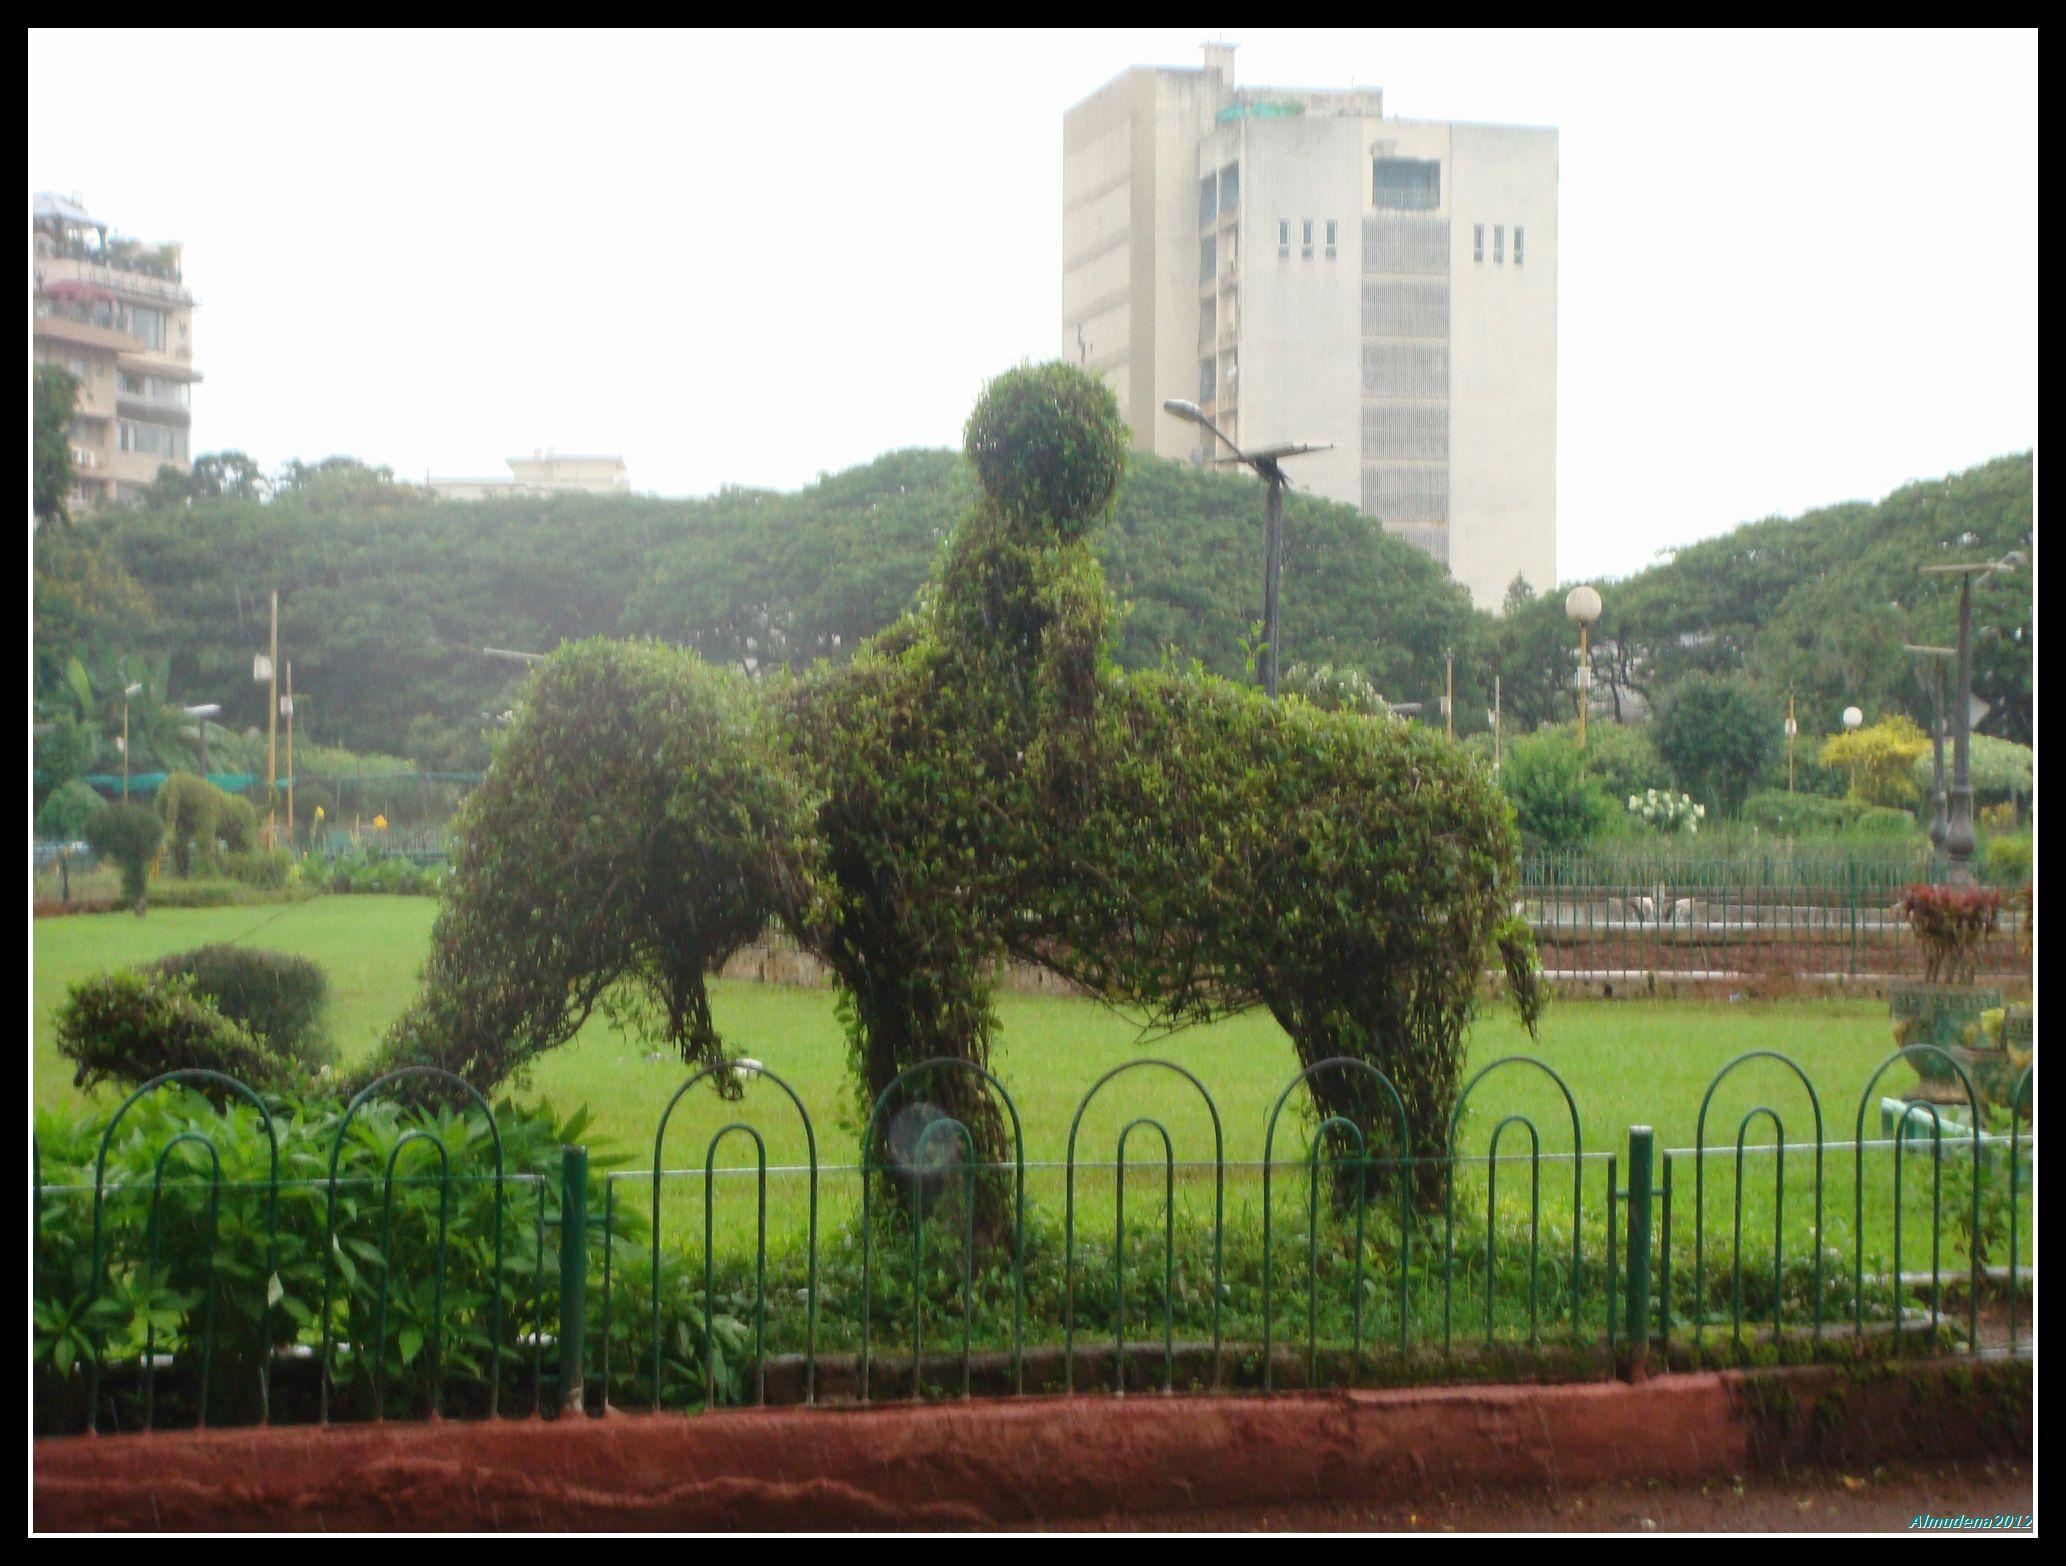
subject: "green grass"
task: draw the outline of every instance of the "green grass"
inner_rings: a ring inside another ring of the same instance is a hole
[[[1822,1091],[1828,1134],[1848,1128],[1865,1078],[1891,1048],[1884,1006],[1869,1001],[1623,1002],[1553,1004],[1532,1042],[1508,1010],[1488,1007],[1468,1041],[1472,1067],[1510,1053],[1534,1053],[1564,1076],[1578,1104],[1588,1150],[1624,1147],[1630,1123],[1652,1123],[1663,1146],[1691,1143],[1701,1095],[1717,1069],[1738,1054],[1767,1047],[1797,1059]],[[347,1062],[365,1055],[413,993],[436,905],[430,899],[358,895],[271,906],[99,914],[40,920],[34,925],[35,1091],[39,1105],[76,1100],[68,1069],[53,1047],[52,1016],[71,980],[211,941],[239,940],[312,957],[331,976],[330,1032]],[[1260,1158],[1268,1109],[1297,1069],[1288,1039],[1262,1012],[1143,1044],[1129,1022],[1087,1001],[1005,994],[995,1069],[1018,1104],[1029,1159],[1060,1159],[1076,1104],[1102,1073],[1143,1053],[1169,1058],[1200,1076],[1218,1101],[1230,1160]],[[844,1042],[828,991],[718,982],[712,1004],[726,1039],[794,1084],[816,1120],[823,1162],[849,1162],[855,1147]],[[518,1093],[592,1107],[601,1138],[647,1159],[660,1107],[686,1072],[596,1017],[570,1046],[541,1063]],[[1092,1157],[1108,1157],[1122,1121],[1145,1108],[1164,1117],[1183,1157],[1209,1157],[1210,1123],[1193,1090],[1169,1073],[1134,1071],[1107,1089],[1086,1119],[1082,1144]],[[1498,1116],[1529,1111],[1543,1128],[1546,1149],[1569,1147],[1561,1101],[1540,1074],[1508,1066],[1473,1094],[1471,1120],[1485,1136]],[[670,1167],[686,1161],[733,1110],[700,1091],[677,1110],[667,1149]],[[1746,1107],[1782,1089],[1783,1071],[1766,1063],[1739,1072],[1710,1115],[1710,1142],[1727,1106],[1727,1136]],[[772,1162],[799,1159],[803,1140],[771,1113],[767,1131]],[[1807,1112],[1797,1087],[1780,1105],[1792,1136]],[[1303,1145],[1288,1107],[1279,1140]]]
[[[1892,1049],[1883,1002],[1799,1000],[1773,1003],[1573,1002],[1552,1005],[1532,1041],[1507,1009],[1488,1007],[1468,1040],[1472,1070],[1508,1054],[1532,1053],[1563,1075],[1578,1105],[1587,1152],[1624,1151],[1631,1124],[1653,1125],[1661,1148],[1691,1146],[1703,1094],[1722,1066],[1750,1050],[1777,1049],[1800,1063],[1821,1093],[1825,1138],[1848,1139],[1866,1079]],[[39,1106],[79,1101],[52,1038],[52,1015],[71,979],[210,941],[239,940],[312,957],[331,975],[330,1031],[346,1061],[361,1058],[411,997],[436,906],[424,898],[349,895],[264,908],[169,910],[45,919],[34,924],[34,1087]],[[1229,1163],[1260,1159],[1268,1112],[1297,1069],[1289,1040],[1262,1012],[1144,1043],[1127,1021],[1087,1001],[1004,994],[994,1067],[1018,1106],[1029,1163],[1060,1162],[1077,1104],[1102,1073],[1147,1053],[1173,1060],[1202,1078],[1218,1104]],[[712,993],[717,1022],[732,1046],[786,1077],[811,1111],[821,1166],[853,1161],[858,1130],[843,1038],[829,991],[720,982]],[[598,1018],[511,1091],[593,1111],[590,1144],[616,1152],[626,1169],[649,1169],[658,1116],[687,1071]],[[1211,1158],[1210,1119],[1194,1089],[1169,1072],[1134,1070],[1110,1085],[1084,1116],[1079,1160],[1110,1161],[1121,1126],[1147,1114],[1168,1125],[1178,1160]],[[699,1090],[681,1100],[668,1134],[663,1167],[701,1170],[709,1137],[728,1122],[749,1118],[765,1135],[771,1165],[802,1164],[806,1145],[797,1117],[777,1091],[762,1084],[740,1106]],[[1473,1092],[1460,1150],[1479,1156],[1502,1118],[1525,1113],[1541,1129],[1545,1153],[1572,1146],[1563,1099],[1539,1071],[1508,1065]],[[1706,1145],[1731,1149],[1745,1112],[1763,1103],[1781,1111],[1789,1142],[1811,1138],[1808,1103],[1793,1074],[1768,1060],[1743,1067],[1713,1097]],[[1746,1164],[1743,1243],[1746,1269],[1770,1267],[1773,1161],[1765,1155]],[[1160,1140],[1137,1131],[1130,1145],[1129,1229],[1160,1234]],[[1850,1276],[1852,1154],[1829,1155],[1822,1243],[1837,1248],[1828,1273]],[[1727,1268],[1732,1240],[1733,1159],[1708,1163],[1708,1274]],[[1785,1160],[1788,1267],[1808,1256],[1812,1158],[1798,1152]],[[1543,1169],[1544,1259],[1569,1258],[1570,1168],[1566,1163]],[[750,1180],[722,1182],[718,1224],[723,1256],[751,1255],[753,1204]],[[1079,1236],[1110,1247],[1113,1179],[1109,1168],[1079,1172]],[[1907,1269],[1928,1266],[1929,1170],[1913,1160],[1904,1198]],[[700,1252],[700,1180],[669,1179],[663,1209],[669,1242]],[[1526,1244],[1528,1169],[1515,1163],[1499,1171],[1503,1258]],[[1868,1271],[1887,1247],[1890,1155],[1867,1155]],[[804,1183],[792,1176],[772,1183],[769,1232],[779,1249],[801,1235]],[[1303,1251],[1303,1172],[1278,1170],[1280,1241]],[[1604,1249],[1605,1168],[1590,1161],[1584,1191],[1588,1258]],[[1229,1228],[1257,1222],[1259,1187],[1254,1170],[1229,1169]],[[1690,1268],[1692,1160],[1680,1160],[1674,1267]],[[859,1203],[853,1175],[830,1173],[823,1181],[826,1234]],[[1060,1169],[1033,1169],[1028,1200],[1058,1224],[1065,1200]],[[1278,1129],[1276,1158],[1298,1160],[1307,1142],[1300,1095],[1292,1095]],[[1199,1173],[1180,1184],[1179,1203],[1192,1223],[1210,1220],[1210,1177]],[[1459,1217],[1483,1216],[1483,1172],[1458,1179]],[[719,1166],[751,1164],[751,1142],[735,1135],[720,1147]],[[649,1185],[620,1180],[616,1199],[646,1209]],[[1873,1096],[1902,1091],[1911,1077],[1897,1064]],[[1502,1152],[1526,1151],[1526,1133],[1509,1130]],[[1947,1225],[1946,1273],[1963,1265]],[[1876,1102],[1866,1120],[1868,1137],[1880,1135]]]

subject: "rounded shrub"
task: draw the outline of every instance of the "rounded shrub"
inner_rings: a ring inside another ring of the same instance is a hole
[[[332,1055],[321,1024],[327,997],[327,979],[322,967],[306,957],[276,951],[216,943],[159,958],[143,971],[162,980],[188,980],[193,994],[213,1005],[224,1016],[253,1033],[276,1053],[293,1058],[311,1071],[330,1061]]]
[[[1506,748],[1498,783],[1513,805],[1517,824],[1527,846],[1558,850],[1575,846],[1601,834],[1615,814],[1614,807],[1597,781],[1588,775],[1581,752],[1563,736],[1554,732],[1523,736]]]
[[[215,832],[229,854],[249,853],[256,849],[258,840],[258,819],[255,807],[247,797],[223,793],[217,815]]]
[[[251,849],[224,855],[217,868],[229,879],[264,890],[280,890],[294,879],[296,872],[292,857],[285,849],[260,850]]]
[[[52,792],[36,815],[35,827],[38,837],[70,843],[81,838],[87,821],[106,805],[104,799],[81,779],[73,778]]]
[[[163,839],[163,825],[157,813],[147,807],[131,804],[108,804],[87,820],[84,831],[86,840],[100,859],[117,867],[124,896],[140,914],[144,911],[149,869]]]
[[[1114,394],[1102,379],[1058,362],[1021,366],[994,379],[985,389],[965,426],[965,448],[988,498],[1009,522],[1038,525],[1062,543],[1081,538],[1109,507],[1125,468],[1128,436]]]
[[[1884,839],[1905,837],[1917,832],[1915,814],[1909,810],[1886,806],[1871,806],[1861,809],[1846,829],[1849,834],[1860,837]]]
[[[2022,883],[2030,878],[2034,857],[2034,841],[2032,832],[2024,832],[1994,834],[1986,840],[1981,855],[1982,868],[1990,880],[2006,883]]]
[[[75,1065],[74,1086],[88,1089],[104,1081],[132,1087],[170,1071],[199,1068],[222,1072],[260,1090],[285,1091],[294,1085],[295,1074],[286,1058],[196,994],[188,977],[115,971],[74,982],[55,1019],[56,1048]]]
[[[1834,834],[1846,828],[1859,818],[1865,808],[1850,800],[1800,792],[1789,793],[1783,790],[1767,790],[1748,796],[1739,814],[1741,821],[1764,832],[1790,837]]]

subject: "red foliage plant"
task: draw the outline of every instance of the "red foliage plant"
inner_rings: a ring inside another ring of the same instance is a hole
[[[1904,887],[1898,907],[1925,951],[1927,983],[1967,984],[1974,979],[1985,942],[1998,928],[2003,899],[1999,890],[1914,884]]]

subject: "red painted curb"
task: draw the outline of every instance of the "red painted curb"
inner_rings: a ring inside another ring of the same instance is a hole
[[[1577,1486],[1644,1476],[1668,1481],[1747,1472],[1783,1456],[1820,1401],[1839,1409],[1866,1393],[1839,1368],[1800,1371],[1662,1376],[1643,1383],[1436,1388],[1250,1397],[1051,1397],[881,1408],[770,1409],[689,1416],[614,1414],[604,1419],[281,1428],[47,1439],[34,1445],[35,1526],[40,1530],[167,1529],[381,1530],[830,1529],[967,1528],[1314,1502],[1395,1503],[1452,1487]],[[1886,1420],[1887,1438],[1913,1444],[1936,1396],[1972,1401],[1972,1382],[1928,1366],[1894,1387],[1909,1418]]]

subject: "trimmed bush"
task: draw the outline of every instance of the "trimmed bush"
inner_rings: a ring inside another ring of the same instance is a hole
[[[1779,747],[1783,732],[1778,704],[1742,676],[1695,672],[1684,677],[1665,694],[1649,735],[1659,758],[1668,766],[1678,787],[1706,805],[1713,816],[1733,816]]]
[[[277,890],[285,887],[295,878],[296,870],[292,856],[284,849],[262,850],[252,849],[228,853],[222,856],[216,867],[224,876],[239,883],[265,890]]]
[[[1498,785],[1513,803],[1517,825],[1528,847],[1557,850],[1575,846],[1601,834],[1614,814],[1614,807],[1598,783],[1586,774],[1584,759],[1574,743],[1556,732],[1524,736],[1506,747]]]
[[[319,863],[311,865],[310,874],[331,893],[340,894],[438,895],[451,871],[450,864],[418,865],[403,856],[358,856],[337,859],[324,866]]]
[[[56,1046],[75,1066],[74,1086],[87,1089],[107,1081],[131,1088],[172,1070],[200,1068],[223,1072],[259,1090],[285,1091],[295,1084],[289,1062],[248,1030],[196,995],[187,977],[116,971],[74,982],[56,1016]]]
[[[1864,808],[1853,801],[1806,793],[1767,790],[1747,797],[1740,814],[1740,820],[1763,831],[1789,837],[1834,834],[1848,827],[1864,813]]]
[[[214,1006],[224,1016],[249,1031],[279,1055],[291,1057],[312,1072],[333,1058],[321,1024],[327,997],[327,978],[320,966],[307,958],[281,952],[216,943],[163,957],[145,968],[145,975],[190,981],[194,995]]]
[[[1989,879],[2002,882],[2023,882],[2029,879],[2034,858],[2033,835],[2027,831],[2019,833],[2007,833],[1988,837],[1981,852],[1982,868]]]
[[[70,842],[81,838],[87,821],[105,806],[106,800],[81,779],[74,778],[52,792],[36,815],[35,827],[38,837]]]
[[[155,811],[133,804],[109,804],[87,820],[83,835],[100,859],[115,866],[120,874],[123,896],[141,916],[145,910],[147,885],[151,864],[163,839],[163,825]]]
[[[1914,813],[1908,810],[1884,806],[1872,806],[1859,811],[1846,830],[1849,835],[1874,838],[1898,838],[1915,834],[1917,829]]]
[[[1063,544],[1081,537],[1107,512],[1125,468],[1127,433],[1111,390],[1095,376],[1086,376],[1061,363],[1023,365],[996,378],[986,388],[965,428],[965,448],[984,488],[1007,523],[1029,524]]]
[[[234,855],[248,853],[258,846],[258,820],[255,807],[249,799],[236,795],[224,794],[217,816],[216,832],[227,852]]]
[[[183,879],[192,873],[197,852],[204,858],[213,855],[217,822],[227,795],[195,774],[175,773],[166,778],[155,799],[156,808],[165,830],[165,838],[175,873]]]

